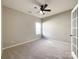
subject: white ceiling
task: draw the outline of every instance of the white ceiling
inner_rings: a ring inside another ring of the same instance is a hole
[[[48,8],[49,8],[53,11],[49,12],[45,12],[47,13],[44,15],[40,14],[39,12],[39,6],[33,1],[35,0],[2,0],[3,4],[4,5],[10,8],[12,8],[19,11],[32,15],[34,15],[34,16],[42,18],[52,15],[62,12],[64,12],[64,11],[72,9],[77,3],[77,0],[38,0],[37,1],[41,3],[45,3],[45,1],[46,1],[47,5],[48,3]],[[38,7],[38,9],[33,8],[36,7],[34,6]]]

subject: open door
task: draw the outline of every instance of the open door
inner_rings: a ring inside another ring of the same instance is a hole
[[[74,59],[78,59],[78,6],[77,4],[73,10],[72,9],[71,16],[71,36],[70,34],[71,38],[71,52]]]

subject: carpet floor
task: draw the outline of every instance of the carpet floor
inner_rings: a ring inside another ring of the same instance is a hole
[[[39,39],[41,40],[38,40],[28,43],[14,47],[7,49],[3,51],[2,59],[72,59],[71,53],[70,49],[71,51],[70,45],[67,43],[65,43],[53,40],[43,39]]]

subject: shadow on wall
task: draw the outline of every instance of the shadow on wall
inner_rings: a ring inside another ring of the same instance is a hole
[[[47,37],[42,34],[41,37],[43,39],[48,39],[48,37]]]

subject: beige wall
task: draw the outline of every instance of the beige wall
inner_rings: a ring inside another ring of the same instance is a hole
[[[68,12],[65,12],[52,16],[45,18],[43,22],[43,33],[44,37],[49,38],[53,40],[56,40],[64,42],[70,42],[70,35],[69,37],[70,33],[71,28],[70,30],[71,26],[71,15],[70,11],[66,11]]]
[[[2,24],[3,28],[3,48],[14,45],[20,43],[35,39],[36,38],[37,38],[36,34],[35,33],[35,22],[39,22],[41,20],[37,18],[30,15],[25,14],[21,12],[8,8],[4,6],[3,9],[3,21],[2,19],[3,23],[3,26]]]

